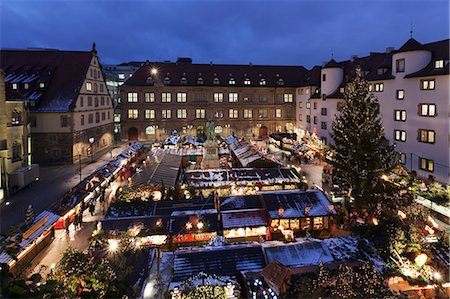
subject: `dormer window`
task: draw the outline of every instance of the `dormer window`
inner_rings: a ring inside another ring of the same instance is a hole
[[[364,78],[365,77],[369,74],[369,71],[367,70],[362,72]]]
[[[266,85],[266,81],[263,77],[262,80],[261,78],[259,84],[262,85]]]
[[[153,84],[154,82],[153,78],[150,76],[148,78],[147,76],[146,83],[149,84]]]
[[[244,81],[244,85],[251,85],[251,82],[249,78],[246,78]]]
[[[204,83],[204,81],[202,77],[199,77],[197,80],[197,84],[199,85],[203,85]]]
[[[27,90],[29,89],[29,83],[24,83],[24,89]]]
[[[165,85],[169,85],[171,82],[171,81],[170,77],[166,76],[164,79],[164,83]]]
[[[219,85],[220,83],[220,82],[219,78],[215,77],[213,80],[213,84],[215,85]]]
[[[229,81],[229,85],[235,85],[236,83],[234,78],[230,78]]]
[[[397,73],[401,72],[405,72],[405,59],[397,59],[396,62],[396,71]]]
[[[11,87],[12,87],[13,90],[17,90],[18,88],[18,84],[16,83],[12,83]]]
[[[435,67],[436,69],[440,69],[444,68],[444,60],[436,60],[435,63]]]
[[[280,77],[277,81],[277,84],[280,85],[284,85],[284,80],[281,78]]]
[[[340,93],[344,93],[345,91],[344,87],[340,87]]]
[[[186,85],[187,83],[187,78],[186,77],[182,77],[180,81],[181,86],[182,85]]]
[[[39,84],[39,88],[42,89],[46,88],[45,87],[45,83],[44,82],[40,82]],[[88,81],[87,86],[88,88],[88,82],[90,84]],[[86,88],[89,90],[91,89]]]
[[[377,75],[382,75],[388,70],[385,68],[378,68],[377,71]]]

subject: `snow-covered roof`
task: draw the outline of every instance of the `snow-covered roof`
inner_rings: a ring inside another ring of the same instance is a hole
[[[193,215],[214,214],[218,212],[214,209],[203,209],[201,210],[189,210],[177,211],[173,211],[171,214],[171,216],[188,216]]]
[[[253,227],[264,226],[268,226],[268,217],[266,211],[263,209],[247,209],[249,210],[229,211],[225,211],[221,213],[223,226],[224,229],[237,228]]]
[[[280,164],[272,159],[272,158],[257,151],[251,144],[245,141],[234,140],[236,141],[230,144],[229,143],[229,147],[233,152],[243,167],[262,167],[259,165],[266,165],[266,167],[271,167],[280,166]]]
[[[272,219],[285,218],[299,218],[325,216],[330,215],[330,209],[331,201],[326,197],[324,193],[318,190],[310,190],[306,191],[294,190],[282,190],[278,191],[266,191],[260,193],[264,201],[269,214]],[[284,212],[280,218],[279,211],[280,207],[283,208]],[[309,208],[309,215],[306,215],[305,211],[308,206]],[[335,213],[334,209],[332,213]]]

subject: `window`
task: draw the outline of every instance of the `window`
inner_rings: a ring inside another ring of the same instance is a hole
[[[88,106],[92,106],[92,97],[88,97]]]
[[[300,100],[298,104],[299,108],[303,108],[303,102],[301,101]]]
[[[91,124],[93,123],[93,114],[89,114],[88,117],[88,123]]]
[[[311,123],[311,116],[310,115],[306,115],[306,121],[307,123]]]
[[[259,84],[262,86],[266,85],[266,80],[264,79],[260,79]]]
[[[27,90],[29,89],[29,83],[24,83],[24,89]]]
[[[313,123],[316,124],[318,123],[318,118],[319,117],[315,116],[313,118]]]
[[[407,115],[406,110],[394,110],[394,120],[397,121],[406,121],[406,117]]]
[[[419,112],[418,110],[419,116],[422,116],[433,117],[437,116],[436,109],[436,105],[434,104],[419,104]]]
[[[183,76],[180,80],[180,84],[182,85],[186,85],[187,83],[187,78]]]
[[[313,102],[313,109],[316,110],[317,108],[317,102]]]
[[[86,90],[88,91],[92,91],[92,83],[90,82],[86,82]]]
[[[444,68],[444,60],[436,60],[435,63],[435,67],[436,69],[440,69]]]
[[[321,129],[326,130],[327,128],[327,122],[321,122]]]
[[[16,161],[21,160],[21,144],[17,142],[14,142],[12,148],[12,161]]]
[[[397,73],[404,72],[405,70],[405,59],[397,59],[396,62],[396,71]]]
[[[111,116],[110,112],[109,110],[107,114],[108,116],[108,120],[110,120]]]
[[[199,77],[197,80],[197,84],[199,85],[203,85],[204,83],[204,81],[202,77]]]
[[[101,115],[101,119],[103,122],[106,118],[106,113],[104,112],[103,111]]]
[[[430,171],[428,172],[433,172],[434,170],[434,160],[427,159],[422,157],[419,157],[419,168],[423,170]]]
[[[101,113],[97,112],[95,114],[95,122],[98,123],[100,122],[100,114]]]
[[[405,93],[404,90],[397,90],[396,93],[396,99],[399,100],[403,100],[404,98]]]
[[[215,93],[213,94],[214,102],[223,102],[223,93]]]
[[[205,116],[205,109],[196,109],[196,118],[205,118],[206,114]]]
[[[18,84],[17,83],[13,83],[11,86],[11,87],[13,90],[17,90],[18,88]]]
[[[160,112],[162,113],[162,118],[165,119],[170,119],[171,117],[171,110],[169,109],[164,109]]]
[[[223,115],[223,111],[217,111],[214,113],[214,117],[217,118],[223,118],[224,114]]]
[[[121,73],[119,75],[118,73],[118,78],[123,80],[124,78],[125,80],[125,74]]]
[[[145,118],[148,119],[155,119],[155,110],[151,109],[145,109]]]
[[[310,109],[311,107],[311,102],[307,101],[309,102],[306,102],[306,109]]]
[[[164,85],[170,85],[171,81],[170,77],[166,76],[164,79]]]
[[[242,117],[247,118],[252,118],[252,110],[250,109],[244,109],[244,116]]]
[[[94,100],[95,107],[98,107],[99,105],[98,97],[95,97]]]
[[[80,120],[81,125],[82,127],[85,123],[85,116],[86,115],[82,114]]]
[[[400,164],[405,165],[406,163],[406,155],[404,153],[400,153],[399,151],[398,161]]]
[[[183,119],[187,118],[187,110],[185,109],[178,109],[177,112],[177,118],[179,119]]]
[[[84,99],[81,95],[80,100],[80,107],[83,107],[84,105]]]
[[[326,74],[322,74],[322,81],[324,81],[325,83],[326,79]]]
[[[235,79],[234,78],[230,78],[229,81],[229,85],[235,85]]]
[[[382,92],[384,89],[384,84],[382,83],[376,83],[374,84],[375,92]]]
[[[155,133],[155,127],[153,126],[148,126],[146,129],[146,135],[154,135]]]
[[[268,110],[266,109],[259,109],[259,118],[268,118]]]
[[[236,109],[229,109],[229,118],[238,118],[238,110]]]
[[[67,127],[68,125],[68,117],[65,115],[61,115],[60,118],[60,123],[61,127]]]
[[[223,132],[223,127],[221,126],[217,126],[214,128],[214,132],[217,134],[219,134]]]
[[[128,112],[128,118],[131,119],[137,119],[138,117],[138,109],[129,109]]]
[[[280,78],[280,79],[277,80],[277,84],[280,85],[284,85],[284,80]]]
[[[219,85],[220,83],[220,81],[216,76],[213,80],[213,84],[215,85]]]
[[[244,81],[244,85],[251,85],[251,80],[248,78],[247,77]]]
[[[164,103],[170,103],[171,101],[171,93],[167,92],[163,92],[162,95],[161,101]]]
[[[368,91],[371,92],[373,91],[373,85],[372,84],[368,84]]]
[[[177,93],[177,102],[180,102],[185,103],[187,99],[187,94],[184,92],[180,93]]]
[[[100,92],[104,92],[104,85],[103,84],[99,84],[100,88]]]
[[[338,102],[337,105],[337,111],[341,111],[342,110],[342,106],[345,104],[342,102]]]
[[[150,92],[146,92],[145,95],[145,102],[155,102],[155,94],[152,92],[148,93]]]
[[[39,88],[42,89],[46,88],[45,87],[45,83],[44,82],[40,82],[39,84]]]
[[[321,114],[322,116],[326,116],[327,114],[327,108],[321,108]]]
[[[238,94],[236,93],[229,93],[229,102],[238,102]]]
[[[293,101],[293,94],[284,94],[284,102],[287,103],[292,103]]]
[[[261,102],[267,102],[267,96],[265,95],[260,95],[259,100]]]
[[[405,142],[406,140],[406,131],[402,130],[394,130],[394,140],[399,141]]]
[[[435,143],[435,131],[433,130],[419,129],[418,132],[418,140],[419,142],[428,143]]]
[[[434,90],[435,88],[435,80],[433,79],[429,79],[431,80],[421,80],[421,90]]]
[[[298,117],[299,121],[302,121],[302,114],[299,114]]]
[[[282,117],[282,113],[281,109],[276,109],[275,117],[277,118],[281,118]]]
[[[138,93],[136,92],[129,92],[128,95],[128,102],[138,102]]]
[[[94,83],[94,92],[97,93],[98,89],[97,83]]]
[[[339,90],[339,91],[342,95],[345,91],[345,88],[344,87],[340,87]]]
[[[105,101],[104,97],[101,97],[101,105],[102,107],[105,103]]]
[[[250,102],[251,100],[249,96],[244,96],[243,99],[244,102]]]

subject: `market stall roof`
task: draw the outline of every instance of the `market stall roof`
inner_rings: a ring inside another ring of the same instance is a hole
[[[184,139],[182,143],[185,144],[191,144],[195,146],[199,146],[203,145],[204,142],[199,140],[197,137],[191,136],[186,136],[182,139]]]
[[[229,144],[231,150],[239,161],[240,164],[244,167],[278,167],[281,165],[268,157],[270,156],[264,155],[255,149],[251,144],[246,141],[241,141],[237,140],[233,143]]]
[[[206,210],[186,211],[185,213],[179,212],[174,212],[175,214],[171,216],[169,227],[169,231],[174,235],[193,233],[218,232],[219,227],[217,210],[213,209]],[[199,229],[194,225],[199,222],[203,222],[204,226],[202,229]],[[188,222],[192,222],[193,226],[190,230],[185,226]]]
[[[220,198],[221,204],[221,211],[235,210],[258,209],[262,209],[263,207],[260,195],[248,195],[244,196],[234,196],[222,197]]]
[[[164,186],[168,186],[172,187],[175,186],[179,174],[179,170],[181,165],[181,158],[182,157],[168,154],[166,153],[161,161],[158,165],[157,169],[149,179],[149,183],[155,185],[159,185],[164,184]]]
[[[177,211],[183,212],[184,211],[194,211],[198,212],[204,210],[214,209],[214,200],[210,198],[205,198],[203,199],[184,200],[174,201],[167,201],[169,200],[155,202],[155,206],[153,214],[156,215],[171,215]]]
[[[203,156],[205,148],[171,148],[169,149],[165,149],[166,152],[172,155],[185,156]],[[229,149],[227,148],[219,147],[218,150],[218,154],[221,155],[229,154]]]
[[[240,271],[253,270],[258,270],[265,267],[265,260],[261,245],[252,243],[250,244],[226,245],[217,247],[195,247],[184,250],[179,250],[175,252],[174,269],[172,281],[181,281],[200,272],[225,276],[232,276],[237,275]]]
[[[292,243],[285,243],[278,241],[270,241],[263,243],[264,250],[268,263],[276,260],[285,266],[294,267],[301,267],[314,265],[318,265],[322,263],[327,263],[347,261],[365,260],[369,260],[373,262],[377,268],[382,268],[384,264],[377,255],[372,256],[362,251],[358,247],[359,238],[352,236],[345,236],[347,237],[332,238],[321,240],[309,238],[301,238]]]
[[[170,217],[164,216],[166,217],[158,216],[137,216],[133,217],[110,218],[102,220],[102,230],[106,232],[106,233],[114,231],[119,231],[121,232],[126,231],[132,227],[141,225],[145,228],[155,228],[158,221],[162,221],[162,226],[167,227]]]
[[[323,192],[316,190],[301,191],[299,190],[284,190],[280,191],[265,191],[260,193],[262,197],[271,219],[286,218],[300,218],[324,216],[330,215],[330,208],[331,201],[325,196]],[[284,212],[280,217],[279,213],[279,208],[283,208]],[[306,215],[305,208],[309,207],[309,215]]]
[[[267,213],[264,209],[250,209],[246,210],[232,211],[221,212],[223,227],[224,229],[252,227],[267,226],[269,221]]]
[[[41,221],[45,221],[30,234],[27,238],[23,239],[19,245],[21,249],[19,253],[24,250],[35,242],[39,237],[43,233],[52,226],[59,220],[60,216],[51,212],[47,210],[45,210],[37,216],[36,216],[31,226],[31,228],[39,222]],[[4,251],[0,253],[0,263],[8,263],[14,259]]]
[[[250,183],[255,183],[259,182],[265,184],[295,183],[300,182],[300,176],[295,168],[235,168],[232,169],[189,170],[185,171],[184,178],[186,184],[196,187],[221,186],[228,186],[233,183],[240,185],[244,185]]]

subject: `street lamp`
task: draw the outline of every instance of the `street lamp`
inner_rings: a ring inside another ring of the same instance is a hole
[[[93,162],[93,144],[95,140],[94,137],[90,137],[88,140],[90,144],[91,156],[91,162]]]

